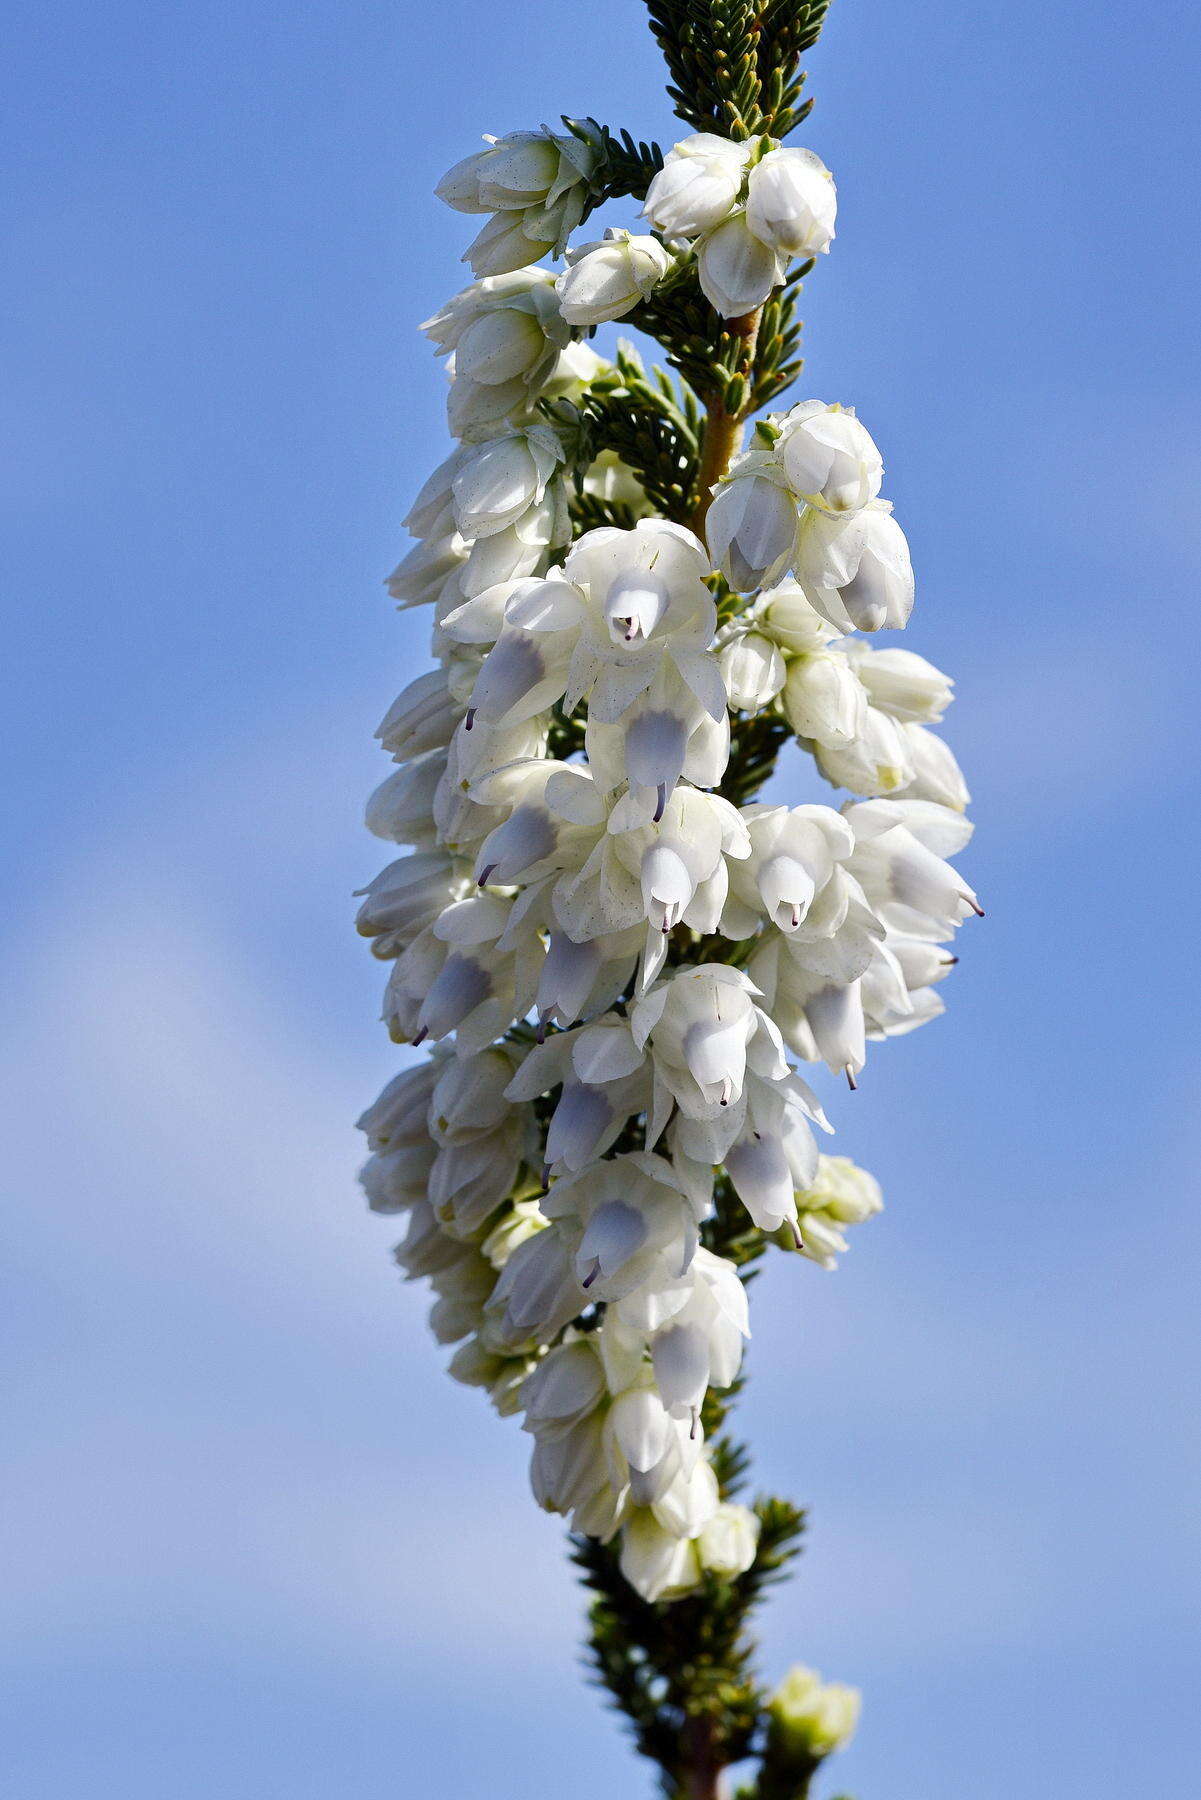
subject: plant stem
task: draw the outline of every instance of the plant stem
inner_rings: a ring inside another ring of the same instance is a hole
[[[709,398],[701,449],[698,502],[690,523],[691,529],[703,539],[705,522],[712,497],[712,489],[726,472],[741,443],[742,428],[748,409],[744,406],[734,413],[726,411],[725,390]],[[726,323],[726,330],[741,340],[738,372],[743,376],[745,387],[749,388],[762,313],[762,307]]]
[[[720,1785],[721,1767],[714,1742],[713,1721],[707,1717],[702,1716],[688,1719],[682,1733],[686,1759],[683,1765],[683,1777],[679,1800],[720,1800]]]

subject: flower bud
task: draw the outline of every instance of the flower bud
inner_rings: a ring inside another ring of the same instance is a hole
[[[731,710],[753,713],[762,709],[779,693],[785,682],[786,668],[782,653],[770,640],[756,631],[741,633],[726,646],[718,659]]]
[[[884,627],[899,628],[906,624],[913,606],[914,580],[907,542],[886,504],[877,500],[858,513],[829,516],[810,510],[802,521],[796,543],[796,572],[814,606],[839,630],[872,632]]]
[[[783,265],[777,252],[751,231],[746,213],[738,211],[700,240],[698,248],[698,278],[706,299],[723,318],[743,317],[761,305],[783,278]]]
[[[867,701],[862,684],[845,654],[832,650],[798,657],[790,663],[783,693],[783,708],[793,731],[800,737],[837,748],[845,748],[854,744],[864,729]]]
[[[758,1517],[747,1506],[728,1502],[719,1504],[713,1515],[701,1530],[696,1543],[698,1557],[702,1568],[723,1578],[730,1579],[745,1572],[753,1563],[758,1543],[760,1524]]]
[[[706,518],[706,537],[714,563],[739,592],[750,592],[780,577],[792,554],[797,528],[797,509],[790,495],[775,481],[754,470],[720,484]]]
[[[855,641],[848,648],[858,676],[874,705],[902,723],[935,723],[941,720],[953,696],[951,680],[921,656],[899,647],[879,651]]]
[[[808,258],[827,252],[833,238],[837,205],[834,181],[828,169],[814,153],[800,148],[781,148],[770,151],[752,168],[748,182],[747,220],[750,230],[766,245],[783,257]]]
[[[737,199],[752,142],[735,143],[711,133],[697,133],[674,145],[648,189],[643,215],[666,237],[694,237],[718,225],[729,213]]]
[[[769,1757],[782,1754],[792,1759],[820,1760],[848,1743],[853,1735],[859,1718],[861,1698],[858,1690],[839,1683],[823,1684],[817,1671],[794,1664],[769,1701]]]
[[[833,514],[857,511],[879,496],[883,472],[882,458],[874,442],[852,411],[810,400],[791,410],[783,420],[776,449],[790,488],[798,497],[819,510]]]
[[[563,319],[573,326],[588,327],[623,316],[648,297],[670,268],[672,259],[667,251],[651,236],[636,236],[625,230],[609,229],[603,239],[568,253],[569,268],[555,282]]]
[[[456,210],[468,213],[493,213],[465,255],[477,277],[495,276],[520,268],[548,250],[560,255],[567,238],[583,216],[590,177],[596,165],[596,151],[572,136],[556,136],[545,129],[535,132],[515,132],[499,139],[486,139],[489,148],[457,163],[437,185],[436,194]]]

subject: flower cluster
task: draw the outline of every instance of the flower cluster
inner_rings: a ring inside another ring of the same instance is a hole
[[[781,147],[769,138],[734,143],[710,133],[697,133],[675,145],[649,187],[644,215],[668,240],[682,240],[695,250],[700,287],[714,309],[726,319],[750,314],[781,284],[792,259],[807,260],[827,251],[834,236],[836,193],[831,173],[814,153],[805,149]]]
[[[978,902],[948,859],[967,843],[966,790],[953,756],[933,731],[951,700],[951,682],[920,656],[856,636],[906,624],[914,597],[908,550],[881,492],[880,452],[852,411],[813,400],[767,420],[718,486],[703,539],[681,521],[653,515],[579,530],[580,495],[602,507],[641,488],[617,455],[580,447],[541,401],[586,393],[602,366],[577,333],[633,309],[692,256],[703,293],[727,317],[755,308],[784,277],[788,262],[828,249],[836,208],[831,176],[811,153],[696,134],[671,150],[645,198],[654,238],[618,231],[569,253],[562,274],[528,265],[530,254],[560,253],[587,206],[594,151],[544,131],[503,137],[450,172],[438,190],[453,207],[492,215],[467,255],[479,277],[424,326],[451,368],[450,425],[460,442],[419,493],[406,522],[417,540],[388,582],[401,606],[431,605],[434,667],[407,685],[377,733],[397,766],[367,803],[369,829],[405,850],[364,890],[357,925],[389,970],[382,1013],[393,1039],[432,1051],[396,1077],[360,1122],[372,1150],[362,1178],[373,1209],[408,1219],[396,1260],[436,1294],[431,1323],[458,1380],[481,1387],[531,1435],[534,1495],[586,1536],[619,1544],[621,1571],[647,1600],[669,1600],[753,1564],[760,1518],[724,1494],[704,1429],[713,1401],[737,1379],[750,1326],[732,1237],[757,1232],[829,1269],[882,1200],[871,1176],[816,1146],[829,1121],[796,1064],[824,1064],[856,1084],[871,1042],[908,1032],[942,1010],[936,988],[956,960],[944,947]],[[748,800],[744,747],[763,724],[792,733],[843,804]]]

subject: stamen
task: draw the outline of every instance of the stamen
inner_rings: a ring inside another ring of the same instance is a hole
[[[498,864],[495,862],[486,866],[480,875],[477,884],[479,888],[484,888],[488,883],[490,878]]]
[[[467,710],[465,717],[464,726],[466,731],[470,732],[473,728],[477,710],[476,708],[472,707]]]
[[[665,810],[667,795],[667,785],[664,781],[657,784],[657,805],[653,817],[653,823],[658,824],[661,820]]]
[[[424,1041],[428,1034],[428,1027],[422,1027],[412,1039],[411,1042],[412,1047],[417,1047]]]
[[[848,1064],[845,1067],[844,1073],[845,1073],[849,1088],[853,1091],[857,1091],[858,1085],[852,1066]]]

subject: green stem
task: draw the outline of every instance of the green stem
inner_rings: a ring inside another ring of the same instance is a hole
[[[747,413],[746,405],[734,413],[727,412],[724,390],[709,397],[705,426],[702,440],[697,504],[689,525],[695,534],[703,539],[705,523],[712,496],[712,489],[727,471],[741,444],[742,429]],[[739,370],[744,378],[744,388],[749,388],[749,379],[754,363],[762,311],[761,307],[752,312],[727,322],[726,329],[742,341]]]

